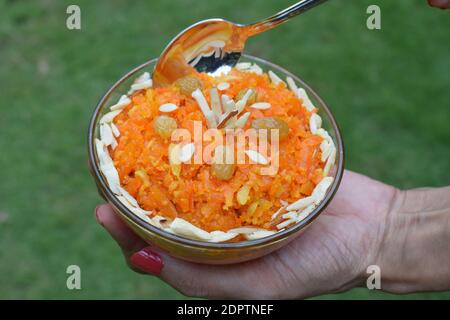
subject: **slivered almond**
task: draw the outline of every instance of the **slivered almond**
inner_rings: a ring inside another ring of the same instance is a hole
[[[208,241],[214,243],[227,241],[237,236],[238,234],[239,233],[235,233],[228,231],[229,232],[217,231],[213,231],[211,232],[210,233],[211,239]]]
[[[272,235],[276,233],[276,231],[268,230],[259,230],[249,234],[244,235],[247,240],[254,240],[266,237]]]
[[[111,127],[106,123],[104,123],[100,125],[100,135],[101,139],[105,146],[108,146],[113,144],[113,140],[115,140],[113,135]]]
[[[164,103],[166,104],[162,104],[159,108],[159,111],[168,113],[174,111],[178,109],[178,106],[176,104],[172,103]]]
[[[271,108],[271,104],[266,102],[258,102],[253,104],[249,107],[256,109],[264,110],[269,109]]]
[[[219,119],[222,113],[221,108],[221,103],[219,95],[217,88],[213,88],[210,90],[210,94],[211,108],[217,121],[219,121]]]
[[[131,103],[131,99],[127,98],[129,97],[125,95],[122,95],[118,102],[114,105],[110,107],[110,109],[111,111],[120,110],[124,108],[129,104]]]
[[[331,146],[331,152],[329,156],[325,165],[323,173],[325,177],[326,176],[328,175],[331,168],[335,161],[336,155],[336,149],[333,144],[333,146]]]
[[[249,62],[240,62],[242,63],[237,63],[236,65],[236,69],[241,70],[245,70],[251,67],[251,63]]]
[[[310,118],[309,122],[310,128],[312,134],[317,134],[317,130],[321,128],[322,122],[322,120],[320,116],[314,113],[313,113]]]
[[[295,82],[292,78],[288,76],[286,79],[289,88],[296,96],[298,93],[298,88]]]
[[[315,108],[308,96],[306,92],[303,88],[298,88],[297,91],[297,97],[303,100],[303,104],[308,111],[312,111]]]
[[[220,122],[217,127],[219,129],[223,128],[226,124],[232,117],[236,116],[238,112],[237,110],[233,110],[233,111],[225,113],[226,114],[222,115],[222,119],[219,120]]]
[[[205,97],[200,89],[196,89],[192,94],[192,96],[197,102],[199,106],[207,121],[209,127],[211,128],[215,128],[217,127],[217,123],[215,117],[208,104]]]
[[[296,222],[299,222],[303,220],[307,217],[309,216],[309,214],[313,212],[316,206],[315,205],[311,205],[309,206],[297,214],[296,219],[295,217]]]
[[[287,220],[281,223],[276,226],[279,230],[284,228],[290,225],[291,224],[295,223],[295,220],[291,219],[290,219],[288,220]]]
[[[152,86],[152,80],[150,79],[142,82],[136,83],[131,86],[131,90],[136,91],[151,88]]]
[[[125,189],[120,186],[118,187],[121,192],[122,196],[126,198],[129,203],[134,207],[139,207],[139,205],[134,197],[129,194]]]
[[[100,123],[109,123],[113,121],[116,116],[122,112],[122,109],[118,109],[120,110],[115,110],[107,113],[100,119]]]
[[[252,161],[258,164],[267,165],[269,162],[265,157],[258,152],[253,150],[246,150],[245,152]]]
[[[270,70],[269,69],[268,74],[273,84],[278,85],[280,83],[284,83],[284,82],[277,74]]]
[[[170,227],[171,230],[176,234],[184,236],[192,239],[205,240],[209,240],[212,238],[211,237],[210,233],[203,230],[197,227],[185,220],[180,218],[175,218],[172,223]]]
[[[113,133],[116,138],[120,136],[120,132],[117,126],[113,123],[111,123],[111,128]]]
[[[293,211],[305,208],[311,204],[314,203],[315,199],[313,196],[308,196],[310,197],[307,197],[300,199],[293,203],[286,207],[288,208],[285,208],[289,211]]]
[[[249,118],[251,113],[249,112],[247,112],[240,117],[240,118],[235,121],[234,126],[236,128],[243,128],[247,122]]]
[[[246,105],[247,101],[250,97],[252,95],[253,91],[252,89],[248,89],[242,98],[237,102],[236,103],[236,109],[238,110],[238,114],[240,114],[242,112]]]

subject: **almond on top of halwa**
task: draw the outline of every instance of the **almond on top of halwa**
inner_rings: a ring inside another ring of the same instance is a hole
[[[282,80],[271,71],[264,73],[258,65],[239,65],[224,75],[214,76],[200,72],[181,79],[169,87],[157,88],[149,87],[149,76],[145,73],[134,85],[128,96],[123,96],[101,120],[100,138],[95,141],[101,169],[111,189],[132,212],[152,225],[178,235],[194,239],[212,242],[251,240],[273,234],[306,218],[323,199],[333,180],[328,174],[335,162],[336,150],[333,140],[322,126],[322,120],[303,89],[297,87],[292,78]],[[258,135],[251,136],[251,129]]]

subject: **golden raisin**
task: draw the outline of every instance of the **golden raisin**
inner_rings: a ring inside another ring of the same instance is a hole
[[[162,115],[155,118],[153,124],[155,130],[157,134],[158,134],[163,138],[170,138],[173,131],[177,129],[177,123],[175,119],[169,116]]]
[[[187,96],[191,96],[192,92],[196,90],[197,89],[202,89],[203,85],[201,81],[197,78],[193,76],[185,76],[185,77],[178,79],[174,84],[176,87],[180,89],[181,93]]]
[[[288,136],[289,132],[289,127],[287,123],[283,120],[279,118],[275,117],[263,117],[265,118],[261,118],[253,120],[251,124],[251,128],[259,130],[260,129],[275,130],[279,130],[279,140],[281,141],[285,140]],[[270,132],[268,132],[268,139],[270,140],[271,136]]]
[[[211,166],[212,174],[217,178],[225,181],[229,180],[233,177],[235,169],[235,164],[229,164],[225,163],[221,164],[217,163],[213,163]]]

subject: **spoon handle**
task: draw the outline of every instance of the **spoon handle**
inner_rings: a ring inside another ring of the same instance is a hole
[[[246,26],[248,29],[249,36],[255,35],[263,32],[273,28],[300,14],[326,1],[327,0],[302,0],[286,9],[281,11],[270,17],[262,21]]]

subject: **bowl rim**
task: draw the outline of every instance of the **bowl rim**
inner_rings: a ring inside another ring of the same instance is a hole
[[[307,84],[301,79],[287,70],[273,63],[260,58],[245,54],[242,57],[261,63],[273,70],[278,71],[292,78],[299,83],[312,94],[315,100],[321,104],[321,111],[326,113],[336,136],[338,162],[337,165],[336,175],[324,198],[319,204],[306,218],[286,229],[269,236],[253,240],[246,240],[235,242],[215,243],[185,238],[165,231],[146,222],[130,211],[114,194],[110,189],[103,175],[101,174],[95,149],[94,136],[96,125],[99,119],[104,104],[120,85],[141,70],[156,62],[157,58],[149,60],[129,71],[111,86],[99,101],[91,117],[88,129],[88,158],[91,172],[97,184],[101,189],[106,199],[119,209],[121,214],[123,214],[134,223],[140,227],[157,235],[179,244],[205,249],[213,249],[230,250],[234,249],[268,245],[285,239],[303,229],[313,222],[328,205],[336,193],[342,179],[344,172],[344,146],[340,130],[333,114],[319,95]]]

